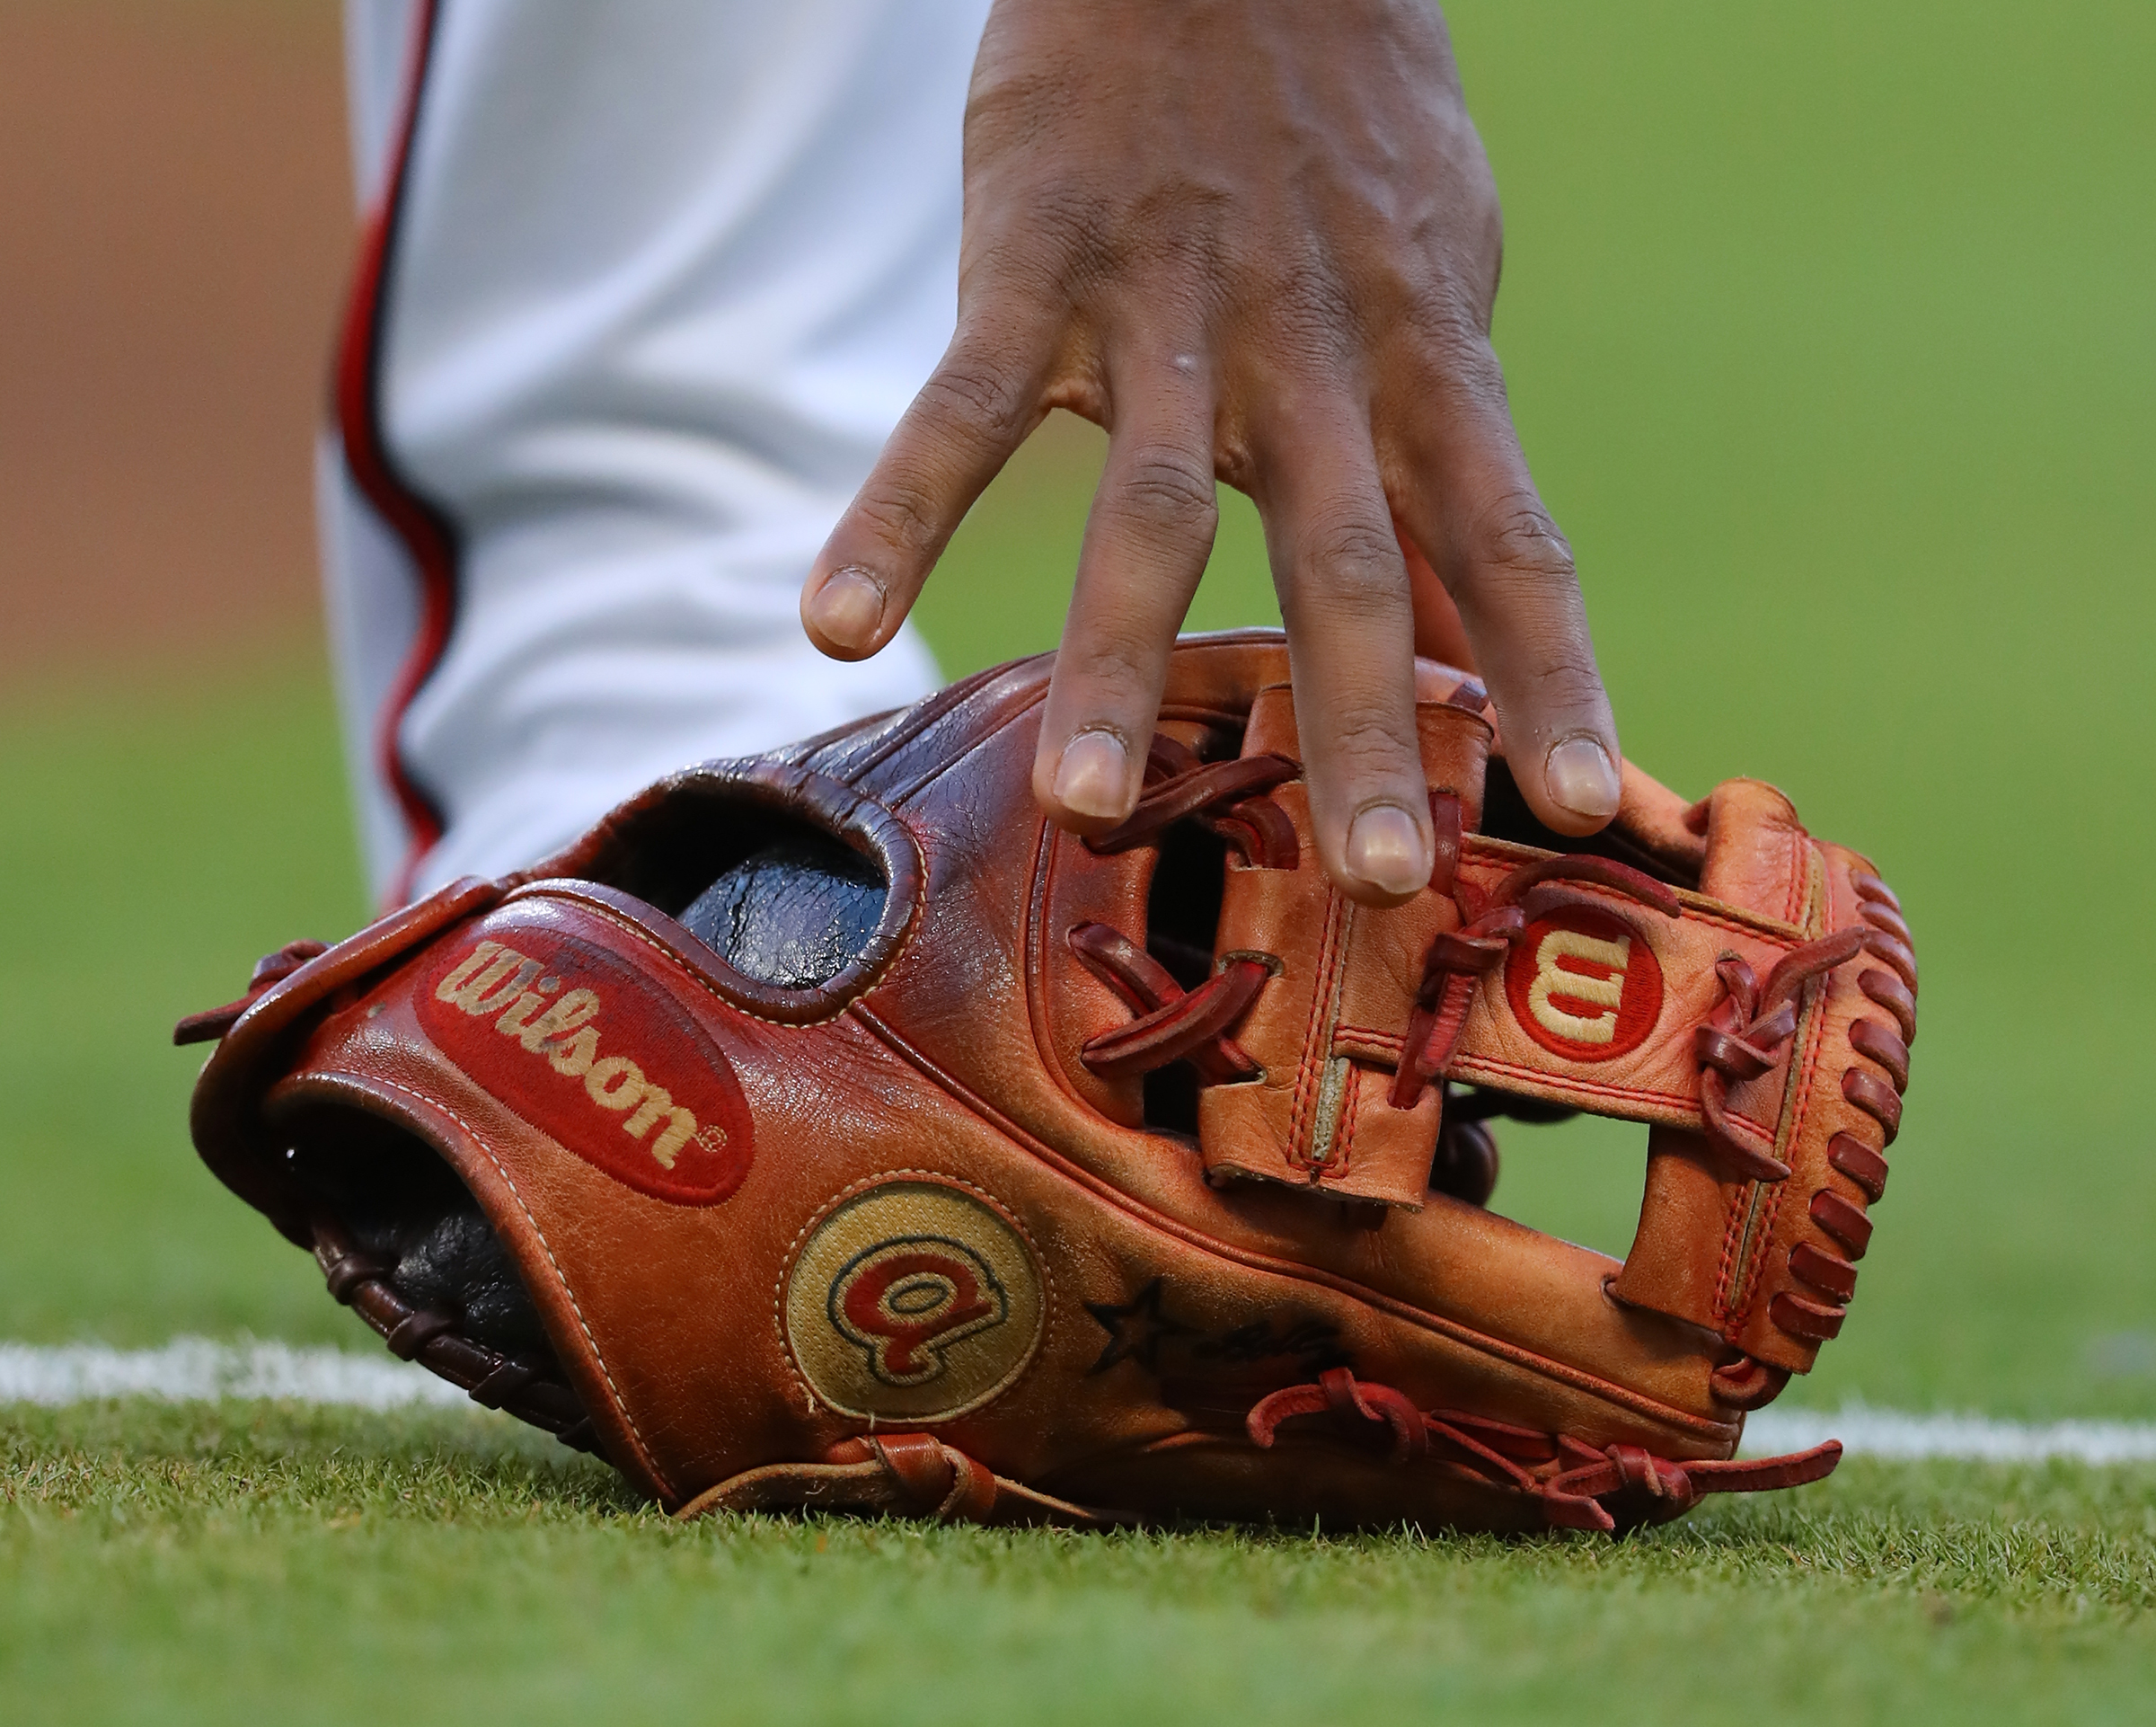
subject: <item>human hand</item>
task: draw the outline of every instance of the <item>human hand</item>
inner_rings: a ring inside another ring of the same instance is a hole
[[[1412,712],[1415,649],[1458,660],[1462,626],[1495,703],[1512,772],[1538,818],[1565,835],[1594,832],[1616,811],[1618,748],[1568,549],[1541,502],[1517,442],[1489,332],[1502,252],[1499,205],[1436,7],[1410,0],[998,0],[983,37],[966,119],[966,206],[957,334],[819,556],[803,591],[803,624],[826,654],[865,658],[895,633],[967,509],[1053,406],[1082,413],[1111,435],[1041,728],[1034,788],[1049,816],[1079,832],[1110,828],[1135,803],[1171,646],[1211,551],[1217,476],[1257,501],[1286,625],[1314,825],[1324,866],[1346,893],[1374,905],[1404,900],[1428,880],[1433,844]]]

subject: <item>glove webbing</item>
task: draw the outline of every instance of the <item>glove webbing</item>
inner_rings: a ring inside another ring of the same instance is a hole
[[[571,1388],[542,1371],[460,1335],[454,1316],[412,1306],[389,1281],[387,1269],[356,1248],[340,1223],[320,1215],[314,1220],[314,1254],[334,1298],[355,1310],[400,1359],[416,1361],[458,1387],[484,1407],[501,1410],[552,1434],[565,1446],[595,1455],[603,1455],[583,1406]]]

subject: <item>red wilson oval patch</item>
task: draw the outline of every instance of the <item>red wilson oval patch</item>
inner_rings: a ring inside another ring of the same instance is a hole
[[[1646,939],[1621,917],[1593,908],[1568,905],[1531,922],[1509,955],[1505,969],[1505,989],[1514,1014],[1529,1036],[1547,1049],[1575,1061],[1599,1062],[1626,1054],[1644,1041],[1659,1017],[1664,994],[1660,968]]]
[[[753,1155],[753,1123],[739,1083],[724,1056],[685,1011],[623,961],[597,945],[541,925],[522,925],[452,943],[418,997],[420,1023],[435,1043],[487,1091],[590,1165],[637,1191],[680,1205],[709,1206],[729,1197],[746,1175]]]

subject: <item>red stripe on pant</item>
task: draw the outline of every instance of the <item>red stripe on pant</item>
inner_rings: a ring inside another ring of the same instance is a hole
[[[409,899],[418,866],[445,830],[442,811],[433,796],[414,778],[399,748],[399,734],[403,716],[446,651],[456,611],[461,548],[457,531],[443,509],[421,495],[400,469],[387,445],[381,412],[387,283],[393,264],[421,96],[437,35],[442,0],[423,0],[415,17],[405,102],[382,190],[363,220],[358,259],[336,357],[333,405],[348,468],[361,492],[407,549],[420,580],[420,615],[418,631],[379,713],[374,744],[377,765],[411,831],[411,844],[389,892],[393,904]]]

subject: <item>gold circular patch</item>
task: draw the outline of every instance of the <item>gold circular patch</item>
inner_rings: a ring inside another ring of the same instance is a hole
[[[844,1199],[813,1228],[788,1272],[781,1305],[786,1343],[814,1394],[839,1413],[883,1421],[939,1422],[979,1407],[1004,1391],[1024,1370],[1038,1345],[1046,1316],[1041,1279],[1030,1245],[1002,1209],[968,1190],[931,1179],[895,1178]]]

